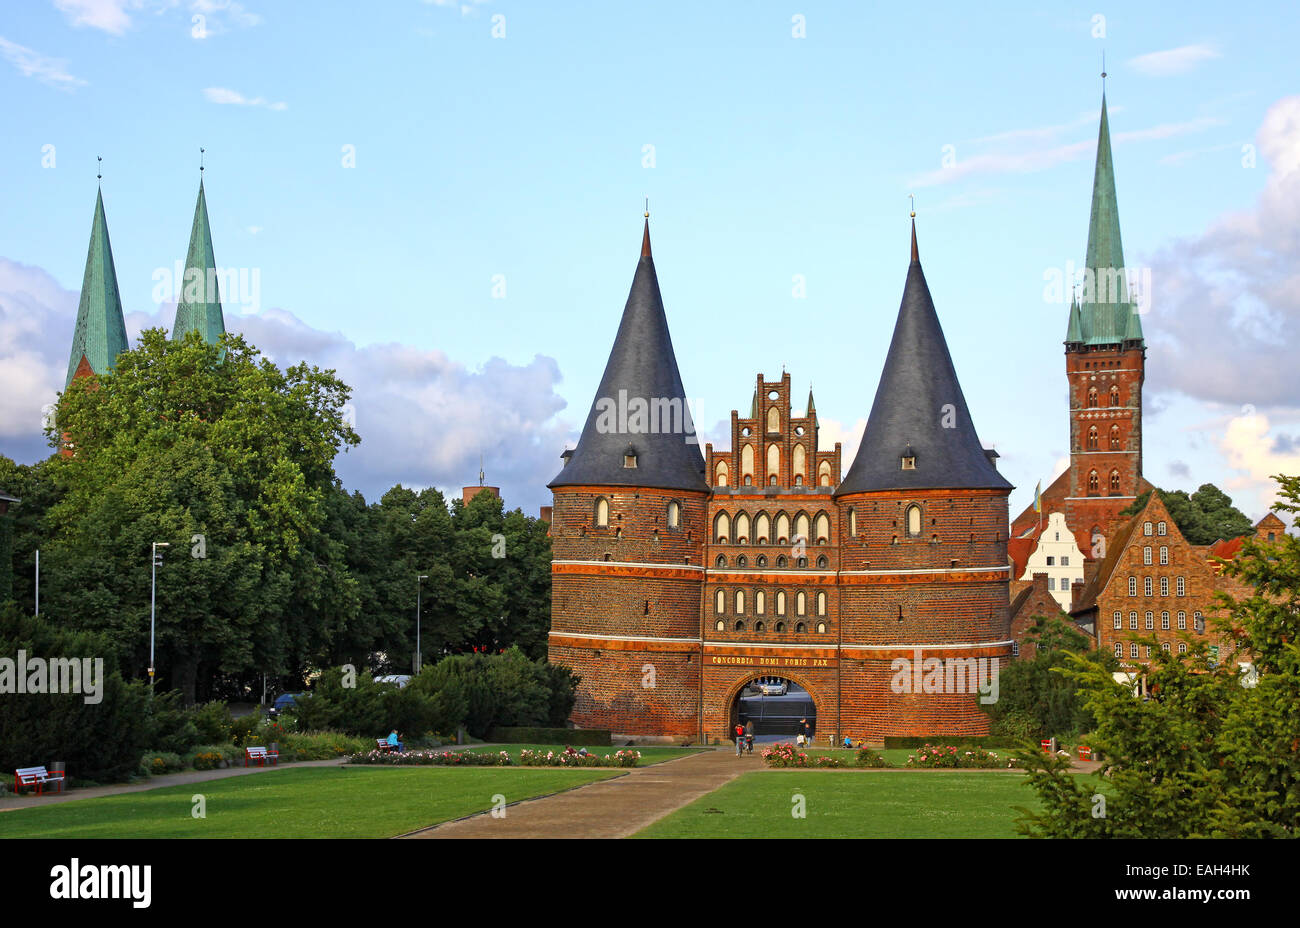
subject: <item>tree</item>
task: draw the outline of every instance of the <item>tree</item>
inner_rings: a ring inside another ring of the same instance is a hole
[[[1153,637],[1133,639],[1151,644],[1155,657],[1145,673],[1151,699],[1136,699],[1131,687],[1115,683],[1108,669],[1095,659],[1075,655],[1065,673],[1077,680],[1086,705],[1098,719],[1094,744],[1105,755],[1104,773],[1110,784],[1102,815],[1094,814],[1096,785],[1068,774],[1068,762],[1032,752],[1025,757],[1030,782],[1042,801],[1041,812],[1023,814],[1019,827],[1027,834],[1056,837],[1295,837],[1300,835],[1300,665],[1300,539],[1287,534],[1277,544],[1262,544],[1248,538],[1237,558],[1224,567],[1224,573],[1250,585],[1254,592],[1240,599],[1218,593],[1228,617],[1218,624],[1221,652],[1216,656],[1207,641],[1186,633],[1188,653],[1163,652]],[[1300,477],[1277,476],[1282,501],[1272,508],[1280,512],[1300,513]],[[1250,663],[1257,674],[1255,685],[1222,653],[1223,647]]]
[[[1159,496],[1179,530],[1190,544],[1207,545],[1221,539],[1229,539],[1249,534],[1253,531],[1253,524],[1247,516],[1231,504],[1231,499],[1214,485],[1206,483],[1190,495],[1181,490],[1173,491],[1158,490]],[[1134,516],[1144,508],[1150,496],[1149,490],[1135,498],[1134,502],[1118,514],[1124,517]]]
[[[337,490],[331,461],[340,449],[360,441],[342,416],[350,390],[331,372],[300,364],[281,371],[239,336],[226,334],[219,345],[207,345],[195,332],[176,342],[155,328],[142,333],[137,347],[120,355],[112,374],[75,380],[60,399],[57,422],[46,429],[52,445],[66,432],[74,441],[73,457],[46,462],[60,486],[43,524],[50,538],[49,604],[78,627],[108,631],[128,666],[141,671],[147,658],[150,553],[152,541],[170,542],[158,582],[159,678],[181,689],[190,704],[216,675],[292,672],[328,650],[330,637],[359,611],[340,552],[322,533],[328,518],[327,498]]]

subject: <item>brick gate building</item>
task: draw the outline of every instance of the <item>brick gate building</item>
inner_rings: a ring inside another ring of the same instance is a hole
[[[819,736],[979,735],[988,731],[974,691],[990,659],[1010,657],[1007,484],[976,435],[920,265],[913,226],[911,262],[894,333],[860,450],[842,479],[840,446],[819,448],[816,406],[810,392],[803,416],[793,414],[789,374],[773,381],[758,375],[748,417],[731,412],[730,450],[697,445],[651,256],[647,219],[640,262],[602,381],[577,445],[550,486],[554,493],[551,661],[573,667],[582,678],[573,718],[580,726],[609,728],[618,734],[686,737],[726,735],[742,689],[759,677],[779,677],[807,690],[815,705]],[[898,658],[917,668],[900,674]]]

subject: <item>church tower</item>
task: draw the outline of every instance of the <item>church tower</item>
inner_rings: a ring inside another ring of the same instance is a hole
[[[701,454],[674,353],[651,250],[647,212],[640,259],[602,379],[576,448],[564,454],[565,465],[549,485],[554,495],[552,522],[552,629],[549,640],[549,660],[571,667],[582,677],[572,718],[581,727],[608,728],[617,733],[689,736],[699,732],[701,617],[708,490]]]
[[[1011,656],[1008,608],[1007,499],[1012,489],[977,436],[921,266],[913,218],[910,265],[893,335],[861,444],[852,465],[835,492],[839,513],[840,681],[846,730],[870,732],[873,736],[975,736],[987,733],[988,721],[971,695],[987,679],[991,659]],[[932,669],[939,667],[946,681],[933,686]],[[913,669],[899,676],[897,658]],[[947,678],[946,667],[962,667]]]
[[[1106,535],[1120,513],[1147,486],[1142,478],[1142,389],[1144,378],[1145,348],[1139,307],[1132,298],[1122,248],[1106,101],[1103,93],[1083,288],[1079,301],[1072,301],[1065,344],[1066,368],[1070,401],[1070,454],[1069,487],[1064,506],[1067,522],[1076,535],[1088,538],[1090,549],[1097,534]]]
[[[78,378],[93,375],[101,375],[111,370],[119,353],[129,349],[101,189],[97,196],[87,257],[65,383],[65,388]]]
[[[225,330],[203,182],[201,178],[176,314],[171,333],[172,340],[181,340],[189,331],[197,331],[208,344],[217,344]]]

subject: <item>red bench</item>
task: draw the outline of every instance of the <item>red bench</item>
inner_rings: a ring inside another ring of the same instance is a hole
[[[395,750],[395,746],[390,744],[386,739],[380,738],[382,739],[376,739],[376,750],[386,754],[390,751]]]
[[[268,751],[267,747],[256,746],[245,748],[245,767],[249,766],[249,760],[256,761],[258,766],[263,766],[268,760],[274,765],[278,765],[278,752],[274,751]]]
[[[62,774],[56,776],[49,774],[44,766],[21,768],[15,771],[15,794],[22,788],[35,788],[38,795],[43,794],[44,785],[58,783],[57,790],[62,793],[66,777]]]

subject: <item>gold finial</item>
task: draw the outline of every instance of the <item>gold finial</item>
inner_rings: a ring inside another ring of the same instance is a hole
[[[645,199],[645,207],[644,218],[648,219],[649,215],[648,202],[648,195]]]
[[[914,219],[916,215],[914,207],[914,195],[908,194],[911,208],[910,217]]]

